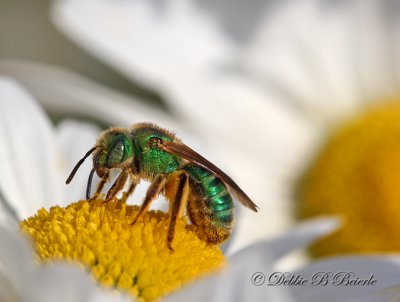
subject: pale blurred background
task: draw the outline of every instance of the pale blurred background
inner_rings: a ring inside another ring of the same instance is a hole
[[[138,95],[147,101],[158,105],[163,106],[160,96],[156,92],[149,89],[145,89],[136,85],[117,72],[87,53],[57,30],[50,20],[49,12],[52,1],[42,0],[33,1],[19,0],[0,0],[0,60],[30,60],[43,63],[53,64],[67,68],[111,87],[133,95]]]
[[[50,6],[53,1],[43,0],[32,1],[22,0],[0,0],[0,60],[30,60],[43,63],[54,64],[76,72],[120,91],[140,97],[148,102],[167,110],[167,106],[158,92],[148,87],[144,87],[133,82],[120,73],[115,71],[106,64],[89,54],[59,31],[50,20]],[[232,1],[221,0],[215,1],[196,1],[199,7],[219,17],[227,34],[233,37],[239,44],[252,38],[254,27],[259,23],[269,8],[278,5],[280,1],[274,0],[269,1],[261,0],[242,1],[238,0]],[[161,8],[165,5],[164,1],[153,0],[153,5]],[[257,6],[261,9],[253,9]]]

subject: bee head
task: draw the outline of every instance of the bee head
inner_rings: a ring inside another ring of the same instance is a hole
[[[131,139],[130,139],[128,130],[124,128],[119,128],[111,128],[102,132],[97,141],[93,156],[93,166],[100,178],[103,178],[107,176],[109,170],[113,168],[118,168],[125,169],[131,166],[133,158],[133,148]]]
[[[129,136],[129,133],[127,129],[114,127],[104,131],[100,135],[95,146],[89,150],[79,162],[75,166],[66,181],[66,185],[70,183],[79,168],[84,161],[88,157],[93,153],[93,168],[90,174],[88,184],[89,189],[91,181],[94,172],[96,172],[100,178],[104,178],[108,176],[108,171],[113,168],[118,168],[125,169],[131,166],[133,159],[133,149],[132,142]]]

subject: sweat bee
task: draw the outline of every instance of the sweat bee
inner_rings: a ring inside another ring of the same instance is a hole
[[[120,169],[121,173],[106,194],[106,201],[110,200],[123,190],[125,184],[130,177],[130,185],[126,193],[127,197],[132,193],[141,178],[151,183],[147,191],[142,205],[132,223],[133,226],[148,209],[151,203],[159,194],[163,194],[170,203],[169,208],[170,220],[168,229],[167,242],[168,248],[172,251],[172,243],[177,219],[182,217],[185,210],[191,222],[199,228],[199,237],[209,243],[219,244],[228,239],[231,233],[234,222],[234,205],[231,193],[245,206],[256,212],[257,207],[240,187],[226,174],[216,166],[186,145],[171,132],[150,123],[138,123],[129,128],[113,127],[106,130],[101,133],[94,147],[90,149],[76,165],[65,182],[69,184],[82,163],[93,153],[93,167],[89,175],[86,194],[87,199],[90,199],[90,193],[93,174],[96,172],[100,179],[95,195],[100,194],[104,185],[109,179],[110,169]]]

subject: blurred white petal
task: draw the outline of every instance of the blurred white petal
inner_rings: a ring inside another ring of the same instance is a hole
[[[4,274],[3,276],[3,272],[0,269],[0,301],[18,301],[18,295],[15,291],[13,287],[11,285],[8,279]]]
[[[128,302],[133,300],[118,295],[118,293],[111,293],[101,289],[91,278],[89,274],[80,267],[60,263],[36,268],[35,273],[28,287],[23,291],[24,295],[24,301],[41,302],[55,302],[53,301],[67,302],[74,301],[78,302],[113,301],[115,302],[124,301]]]
[[[389,1],[360,0],[328,2],[320,0],[310,1],[289,1],[261,24],[258,32],[247,51],[243,55],[243,66],[251,74],[254,81],[269,90],[273,90],[277,87],[289,95],[292,105],[302,110],[309,119],[328,124],[344,118],[361,108],[369,101],[394,93],[399,84],[398,69],[395,63],[399,60],[393,41],[398,34],[398,13]]]
[[[357,256],[330,259],[318,262],[310,265],[305,268],[295,272],[307,280],[312,280],[312,276],[319,272],[330,272],[334,275],[343,272],[348,272],[353,274],[349,278],[369,279],[373,274],[373,279],[377,280],[376,284],[360,286],[344,285],[346,281],[340,285],[334,283],[334,277],[330,275],[325,286],[302,286],[298,287],[294,286],[290,287],[293,294],[296,298],[296,302],[313,302],[326,301],[328,296],[330,302],[352,301],[358,299],[369,297],[369,301],[382,301],[385,297],[385,301],[396,301],[388,299],[400,293],[389,289],[391,287],[400,285],[400,258],[397,256],[387,256],[381,255],[374,257],[370,256],[356,257]],[[337,280],[341,280],[345,275],[338,275]]]
[[[3,242],[0,246],[0,274],[6,276],[9,283],[13,286],[13,290],[19,292],[27,284],[21,284],[20,280],[29,279],[31,276],[31,272],[34,268],[34,264],[32,260],[32,250],[27,241],[24,240],[16,236],[18,231],[13,233],[0,226],[0,242]]]
[[[205,278],[177,293],[171,295],[167,301],[216,301],[220,302],[229,301],[294,301],[289,292],[285,287],[254,286],[251,281],[252,275],[257,272],[262,272],[266,277],[273,272],[273,264],[278,258],[295,249],[302,247],[320,237],[332,232],[338,225],[338,220],[331,218],[318,219],[301,224],[290,232],[274,240],[263,242],[250,246],[231,256],[229,263],[229,267],[221,272],[208,278]]]
[[[290,1],[267,20],[260,25],[259,31],[247,51],[243,56],[243,65],[249,72],[255,82],[271,91],[277,90],[285,95],[294,108],[301,109],[305,117],[320,120],[318,104],[329,104],[333,97],[336,106],[330,106],[332,110],[339,110],[343,112],[341,106],[355,106],[350,102],[356,95],[355,79],[352,75],[350,34],[349,29],[351,22],[351,11],[344,10],[337,13],[340,7],[345,5],[324,5],[321,0],[314,1]],[[333,53],[338,59],[333,61],[328,59]]]
[[[148,85],[159,88],[177,75],[178,77],[189,70],[194,74],[199,73],[202,69],[217,62],[229,60],[233,53],[232,43],[223,33],[218,23],[213,20],[213,16],[205,11],[200,9],[194,0],[177,0],[160,3],[149,1],[126,1],[110,2],[106,0],[95,1],[91,0],[78,1],[70,0],[55,1],[52,12],[52,18],[55,24],[74,41],[130,77]]]
[[[73,115],[89,117],[111,125],[129,126],[140,121],[150,121],[171,129],[178,129],[176,122],[166,114],[160,110],[123,94],[115,91],[77,74],[58,67],[43,64],[17,61],[0,61],[0,73],[9,75],[19,80],[33,96],[41,102],[45,109],[52,113],[66,115]]]
[[[0,196],[0,225],[8,227],[11,230],[16,230],[19,228],[17,214],[13,207],[12,207],[10,202],[4,197]]]
[[[61,186],[65,186],[65,194],[63,199],[64,205],[65,205],[71,202],[85,198],[87,179],[93,164],[91,158],[89,158],[83,163],[74,177],[73,181],[67,186],[65,181],[76,164],[83,156],[87,151],[95,145],[98,136],[100,132],[99,128],[91,124],[69,120],[65,120],[57,126],[56,132],[58,143],[64,155],[64,169],[63,180]]]
[[[1,283],[9,287],[0,286],[0,297],[17,298],[15,301],[27,302],[54,302],[52,301],[68,302],[73,301],[78,302],[101,301],[132,301],[120,296],[101,290],[91,279],[87,273],[77,266],[57,263],[44,266],[37,266],[34,262],[32,249],[26,240],[20,237],[19,233],[12,233],[0,226],[0,242],[7,242],[7,244],[0,245],[0,280],[3,279]],[[15,300],[3,300],[6,301],[13,301]]]
[[[0,82],[0,139],[1,143],[0,148],[0,185],[2,193],[10,203],[20,219],[34,214],[40,206],[51,204],[56,200],[60,200],[61,192],[59,184],[61,180],[61,160],[59,150],[56,149],[55,139],[50,123],[42,109],[38,106],[27,92],[12,79],[1,77]]]

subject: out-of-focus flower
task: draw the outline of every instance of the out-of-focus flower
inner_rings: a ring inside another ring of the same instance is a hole
[[[400,103],[397,99],[387,103],[383,103],[362,113],[343,124],[333,133],[308,170],[303,177],[298,189],[298,216],[304,219],[317,215],[338,214],[346,221],[341,229],[317,244],[311,250],[314,256],[323,256],[335,254],[375,252],[396,252],[400,251],[398,239],[400,227],[399,222],[399,212],[400,184],[397,169],[400,163],[399,155],[400,119]]]
[[[325,135],[339,123],[364,108],[378,102],[383,102],[399,92],[400,73],[398,3],[394,1],[328,1],[322,0],[300,1],[260,1],[251,5],[240,2],[165,1],[161,3],[149,1],[95,1],[57,0],[54,5],[52,15],[54,23],[78,44],[134,80],[160,90],[174,109],[187,119],[189,125],[215,149],[215,154],[226,159],[227,170],[233,174],[259,205],[262,211],[256,215],[243,210],[238,230],[238,239],[232,250],[263,237],[268,236],[289,225],[293,201],[294,184],[302,170],[307,166]]]

